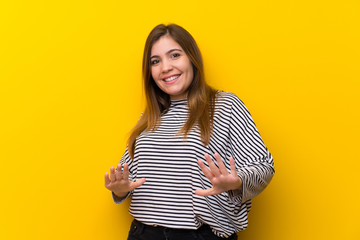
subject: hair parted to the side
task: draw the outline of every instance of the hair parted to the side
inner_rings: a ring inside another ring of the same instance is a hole
[[[170,96],[158,87],[152,77],[150,60],[152,47],[162,36],[169,35],[180,45],[192,63],[194,75],[192,82],[189,87],[187,96],[189,112],[187,121],[179,132],[184,134],[184,138],[194,125],[198,123],[201,133],[202,142],[206,145],[209,143],[212,130],[216,91],[206,84],[204,74],[202,57],[199,49],[193,37],[183,28],[175,24],[164,25],[160,24],[151,31],[146,41],[143,56],[142,70],[143,78],[143,82],[146,98],[146,107],[143,114],[133,129],[128,140],[128,149],[130,157],[134,160],[134,154],[136,138],[144,131],[152,131],[156,130],[156,124],[159,124],[161,120],[161,115],[167,111],[170,105]]]

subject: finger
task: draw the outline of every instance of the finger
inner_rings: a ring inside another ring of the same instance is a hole
[[[200,159],[198,159],[198,163],[200,168],[204,174],[206,178],[207,177],[211,182],[211,180],[214,176],[211,172]]]
[[[224,164],[223,161],[218,153],[215,153],[214,155],[216,160],[221,174],[227,174],[229,173]]]
[[[115,174],[116,179],[120,180],[122,176],[122,172],[121,168],[122,168],[121,164],[119,163],[117,166]]]
[[[115,174],[115,170],[113,166],[110,168],[110,180],[113,182],[115,182],[116,179]]]
[[[213,174],[216,176],[220,175],[220,172],[218,168],[215,164],[211,158],[208,154],[206,154],[204,155],[207,162],[209,166],[210,170],[212,173]]]
[[[124,180],[128,181],[129,175],[129,170],[128,165],[126,162],[123,167],[123,176]]]
[[[230,164],[231,175],[236,176],[237,176],[237,172],[236,168],[235,161],[232,157],[229,158]]]
[[[105,175],[105,186],[107,189],[110,184],[112,182],[110,181],[108,172],[106,172]]]
[[[207,189],[199,189],[195,190],[195,194],[201,196],[205,196],[216,195],[215,190],[214,192],[214,188],[211,188]]]
[[[131,191],[138,187],[142,185],[146,182],[146,179],[144,178],[140,178],[142,179],[138,179],[136,182],[132,182],[130,189],[132,189],[129,191]]]

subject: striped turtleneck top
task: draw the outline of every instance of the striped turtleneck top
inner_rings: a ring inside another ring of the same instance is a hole
[[[203,145],[200,135],[200,129],[196,126],[189,132],[186,138],[178,133],[186,121],[188,113],[187,100],[172,101],[167,112],[162,115],[160,123],[155,131],[144,131],[137,138],[135,148],[134,160],[132,161],[126,149],[120,164],[129,163],[129,179],[133,181],[145,177],[146,182],[128,194],[131,198],[130,213],[136,220],[149,225],[185,229],[197,229],[204,223],[209,225],[214,233],[221,237],[227,237],[246,228],[248,224],[248,215],[251,205],[251,199],[261,192],[270,181],[274,173],[274,167],[272,157],[263,142],[254,123],[250,114],[243,103],[236,95],[226,92],[218,92],[215,107],[213,129],[210,142],[207,146]],[[231,191],[212,196],[204,197],[196,195],[194,190],[212,188],[211,184],[198,165],[197,160],[200,159],[208,166],[203,154],[208,153],[211,157],[216,151],[225,163],[226,168],[230,171],[229,157],[232,156],[235,160],[238,175],[241,179],[243,184],[242,190]],[[118,199],[113,195],[114,201],[119,204],[126,199]]]

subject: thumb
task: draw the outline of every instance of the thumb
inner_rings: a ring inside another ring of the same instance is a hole
[[[201,196],[206,196],[215,195],[214,190],[213,188],[208,188],[210,189],[199,189],[195,190],[195,194]]]
[[[142,185],[146,182],[146,179],[144,178],[140,178],[142,179],[139,179],[131,184],[132,186],[131,185],[131,190],[133,190],[138,187]]]

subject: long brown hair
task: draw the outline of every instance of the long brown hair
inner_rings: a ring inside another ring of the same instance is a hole
[[[133,129],[128,140],[128,150],[131,158],[134,159],[135,142],[137,137],[144,131],[152,131],[156,130],[156,126],[161,120],[161,115],[167,111],[170,105],[170,96],[158,87],[152,77],[151,72],[151,67],[150,58],[152,46],[163,36],[170,35],[182,48],[191,61],[193,67],[194,77],[189,87],[187,96],[189,112],[188,113],[188,119],[179,133],[183,133],[185,137],[194,125],[198,123],[201,133],[201,140],[206,145],[209,143],[212,130],[216,91],[206,84],[204,74],[202,57],[199,49],[193,37],[183,28],[175,24],[164,25],[160,24],[151,31],[146,41],[143,56],[143,61],[142,70],[146,100],[146,107],[143,114]]]

